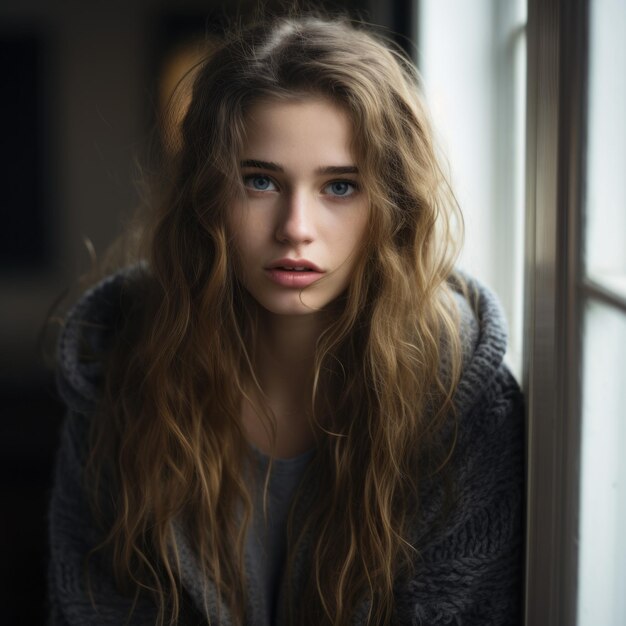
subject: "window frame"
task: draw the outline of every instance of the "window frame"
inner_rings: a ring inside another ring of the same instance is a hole
[[[583,303],[582,202],[584,195],[584,166],[588,45],[588,4],[586,0],[528,0],[528,31],[526,213],[526,259],[524,385],[527,401],[527,531],[525,624],[576,624],[577,596],[581,412],[581,308]]]

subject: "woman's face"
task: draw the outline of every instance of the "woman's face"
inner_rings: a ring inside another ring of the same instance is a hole
[[[346,289],[363,244],[369,216],[368,203],[351,149],[352,129],[348,116],[337,106],[321,97],[295,101],[263,101],[252,107],[246,119],[246,137],[240,161],[245,197],[235,201],[229,214],[228,226],[235,248],[237,272],[240,280],[257,302],[269,312],[279,315],[303,315],[317,312],[333,301]]]

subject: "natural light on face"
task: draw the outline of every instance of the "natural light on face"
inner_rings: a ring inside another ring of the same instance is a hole
[[[319,312],[346,290],[364,240],[368,221],[368,203],[351,148],[352,132],[350,120],[343,110],[325,99],[311,98],[292,101],[262,101],[251,108],[246,121],[247,132],[240,161],[245,196],[234,203],[229,214],[228,226],[236,252],[236,265],[240,280],[257,302],[269,312],[279,315],[301,315]]]

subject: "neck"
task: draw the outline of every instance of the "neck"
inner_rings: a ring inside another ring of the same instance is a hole
[[[313,370],[316,344],[321,333],[327,325],[328,321],[316,315],[296,316],[290,317],[267,314],[261,318],[255,361],[255,365],[259,379],[267,391],[278,388],[293,389],[295,384],[300,389],[300,393],[305,389],[310,391],[310,381]]]
[[[256,374],[269,408],[276,418],[277,438],[274,452],[280,456],[292,456],[310,448],[314,441],[314,437],[310,422],[311,401],[315,347],[320,334],[329,321],[316,315],[287,317],[265,314],[260,321],[256,349],[253,357]],[[253,406],[244,402],[244,420],[250,441],[265,453],[271,450],[270,441]]]

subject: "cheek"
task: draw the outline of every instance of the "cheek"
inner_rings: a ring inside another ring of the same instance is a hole
[[[231,240],[238,244],[241,248],[245,247],[254,246],[255,242],[259,240],[264,228],[259,212],[256,212],[245,205],[244,206],[236,205],[231,211],[228,221],[228,227]]]
[[[247,282],[246,277],[254,274],[254,270],[261,263],[263,255],[263,250],[261,242],[261,237],[258,229],[252,221],[243,218],[231,222],[230,229],[229,248],[229,252],[235,274],[243,283]]]
[[[339,265],[340,272],[345,278],[349,278],[360,263],[367,245],[366,236],[366,223],[360,219],[353,219],[342,225],[341,231],[337,229],[334,240],[331,244],[335,258]],[[343,236],[339,236],[339,232],[343,232]]]
[[[366,204],[357,211],[347,228],[347,232],[350,232],[350,247],[354,254],[367,247],[368,237],[368,230],[370,221],[369,217],[370,213],[368,206]]]
[[[245,263],[257,256],[259,245],[258,233],[256,233],[254,229],[246,228],[242,228],[232,237],[233,251],[234,253],[240,261],[240,263]]]
[[[245,262],[241,255],[247,247],[243,238],[244,229],[242,228],[243,221],[239,212],[233,211],[226,220],[227,236],[227,251],[234,273],[240,279],[242,275],[242,270],[245,266]]]
[[[250,228],[247,212],[244,208],[237,206],[232,208],[227,220],[227,226],[229,237],[230,244],[236,249],[238,255],[247,247],[247,239]]]

